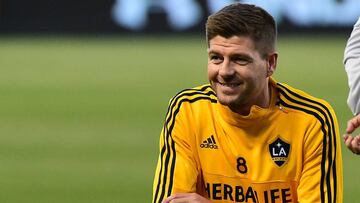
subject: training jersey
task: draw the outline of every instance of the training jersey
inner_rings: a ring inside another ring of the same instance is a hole
[[[360,113],[360,16],[355,24],[346,45],[344,53],[344,62],[345,68],[348,78],[349,91],[348,96],[347,102],[353,114],[356,115]]]
[[[170,100],[164,126],[160,136],[160,153],[155,175],[153,189],[153,203],[160,203],[167,197],[175,193],[197,193],[216,203],[241,202],[258,203],[303,202],[307,203],[322,202],[342,202],[343,192],[342,164],[338,124],[334,111],[328,103],[287,85],[271,80],[271,102],[268,108],[253,106],[248,116],[243,116],[232,111],[226,106],[219,103],[215,94],[210,85],[206,85],[182,91]]]

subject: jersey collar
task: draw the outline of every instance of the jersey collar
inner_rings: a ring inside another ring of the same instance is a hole
[[[235,112],[234,112],[227,106],[217,103],[217,111],[219,115],[218,116],[220,117],[226,122],[232,125],[235,125],[240,126],[256,124],[258,121],[267,119],[268,118],[270,113],[274,111],[276,108],[276,102],[278,99],[278,94],[276,90],[276,81],[272,78],[270,78],[269,83],[269,85],[271,89],[271,95],[270,104],[268,108],[263,108],[256,105],[254,105],[251,107],[249,115],[244,116]]]

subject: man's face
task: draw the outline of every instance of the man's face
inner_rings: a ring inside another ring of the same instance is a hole
[[[276,62],[277,54],[275,53],[266,58],[261,57],[260,53],[255,49],[255,45],[250,37],[244,37],[234,36],[230,38],[225,38],[220,36],[216,36],[209,41],[208,58],[208,77],[212,87],[216,93],[219,101],[221,104],[226,105],[237,112],[245,112],[250,109],[252,105],[262,106],[268,92],[268,77],[271,76],[276,66]]]

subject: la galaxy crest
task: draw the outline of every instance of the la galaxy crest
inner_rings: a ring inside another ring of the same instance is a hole
[[[284,163],[286,163],[288,159],[290,151],[290,144],[286,142],[278,136],[276,140],[269,144],[269,152],[273,161],[274,161],[276,165],[280,167],[284,165]]]

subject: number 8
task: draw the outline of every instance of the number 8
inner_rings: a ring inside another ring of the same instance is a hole
[[[248,172],[246,171],[248,170],[246,165],[246,161],[243,157],[239,157],[237,160],[237,170],[241,173],[243,174]]]

